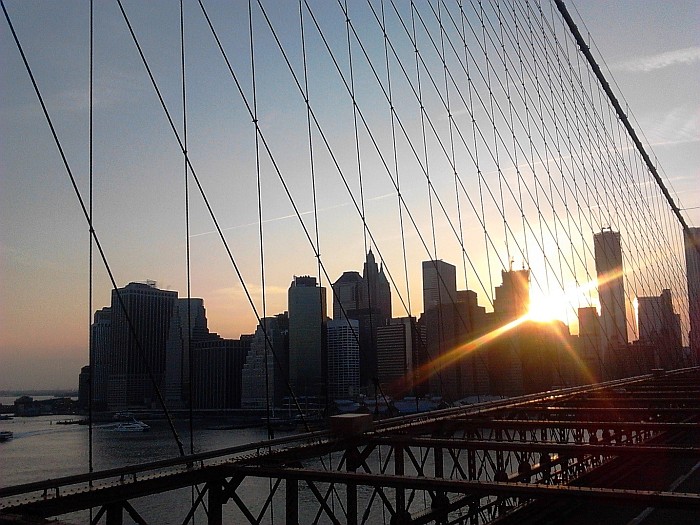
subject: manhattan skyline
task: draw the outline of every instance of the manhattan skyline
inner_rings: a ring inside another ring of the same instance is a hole
[[[79,367],[87,361],[87,341],[91,312],[88,306],[88,234],[84,222],[4,19],[0,31],[3,74],[0,100],[2,148],[0,330],[0,389],[74,387]],[[95,160],[95,225],[119,284],[153,278],[164,288],[185,292],[183,160],[117,11],[101,4],[96,10]],[[700,224],[699,172],[700,108],[696,87],[700,81],[700,42],[696,31],[700,8],[691,1],[668,10],[662,2],[650,4],[589,2],[576,5],[628,103],[657,156],[673,195],[691,226]],[[241,150],[253,145],[254,133],[238,104],[230,104],[227,93],[232,86],[194,8],[188,14],[188,110],[191,160],[206,187],[210,188],[213,205],[262,317],[254,158]],[[87,192],[87,10],[82,4],[6,3],[34,70],[82,191]],[[205,297],[210,328],[227,338],[254,332],[257,323],[198,195],[191,196],[192,297]],[[315,258],[266,158],[262,159],[267,317],[286,310],[287,287],[293,275],[319,276]],[[420,262],[428,258],[412,233],[408,232],[407,275],[403,268],[395,191],[385,182],[379,182],[377,162],[366,153],[364,164],[366,216],[402,298],[392,289],[394,317],[422,312]],[[331,282],[347,270],[360,270],[368,246],[350,199],[335,179],[330,160],[318,155],[320,251]],[[175,7],[161,2],[138,10],[137,4],[127,4],[150,57],[162,50],[155,75],[165,82],[168,102],[181,113],[179,102],[177,13]],[[459,289],[473,288],[488,311],[500,271],[510,265],[503,246],[513,238],[495,236],[493,247],[484,250],[482,233],[474,221],[465,224],[464,238],[483,243],[471,253],[477,268],[464,279],[461,249],[446,235],[447,225],[438,223],[437,258],[456,264]],[[282,122],[272,139],[278,145],[291,138],[289,126],[305,121],[297,106],[285,112],[284,104],[294,96],[288,81],[276,91],[261,81],[261,122],[268,127]],[[313,232],[314,217],[304,139],[293,142],[284,156],[304,224]],[[280,61],[270,37],[260,39],[258,54],[260,77],[272,81]],[[557,284],[545,285],[547,271],[534,257],[526,263],[540,279],[533,286],[533,301],[560,295]],[[99,260],[95,260],[93,310],[109,303],[111,289]],[[573,306],[597,305],[595,287],[556,307],[570,317]],[[402,189],[411,203],[426,201],[425,181],[417,177]],[[337,111],[352,119],[352,106],[344,100],[322,105],[321,118]],[[351,164],[354,146],[349,127],[336,134],[337,144],[349,146],[345,163]],[[431,229],[425,202],[414,207],[421,230]],[[327,64],[319,58],[311,60],[313,73],[320,79]],[[514,249],[513,269],[520,269],[527,261]],[[149,32],[157,15],[163,14],[163,25]],[[320,17],[331,20],[335,10],[321,9]],[[663,290],[641,290],[639,295],[658,296]],[[235,120],[246,121],[244,129],[230,125]],[[235,67],[249,68],[242,55]],[[329,290],[331,283],[321,274],[321,284]],[[485,214],[497,229],[492,210]],[[283,35],[290,40],[296,36],[291,29]],[[573,279],[564,277],[565,286],[574,285]]]

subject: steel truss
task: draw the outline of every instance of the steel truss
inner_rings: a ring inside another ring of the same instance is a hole
[[[196,485],[194,501],[183,504],[183,524],[196,514],[206,513],[208,524],[220,524],[233,514],[243,523],[269,522],[272,515],[288,524],[307,523],[485,523],[519,511],[539,501],[606,502],[643,507],[672,507],[698,513],[700,496],[656,486],[632,490],[604,483],[606,470],[631,468],[643,462],[670,462],[700,458],[694,435],[700,434],[700,408],[693,394],[700,379],[699,369],[688,369],[655,376],[647,376],[508,399],[378,422],[370,431],[347,437],[320,432],[154,463],[0,489],[0,522],[10,514],[29,518],[54,516],[89,508],[97,508],[91,523],[121,524],[126,514],[139,525],[149,523],[136,509],[136,498]],[[251,491],[250,486],[265,488]]]

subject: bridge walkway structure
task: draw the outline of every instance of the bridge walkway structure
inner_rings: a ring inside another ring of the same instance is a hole
[[[159,523],[138,510],[139,498],[195,486],[194,497],[182,502],[182,524],[196,515],[205,515],[207,524],[280,522],[285,523],[389,523],[393,524],[570,523],[603,520],[607,523],[655,523],[669,513],[687,521],[700,514],[700,495],[697,490],[700,471],[700,368],[691,368],[670,372],[657,371],[648,375],[376,421],[355,432],[319,431],[172,459],[15,486],[0,489],[0,523],[25,523],[93,508],[91,523],[122,524],[128,516],[135,524]]]

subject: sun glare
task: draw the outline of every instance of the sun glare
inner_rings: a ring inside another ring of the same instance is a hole
[[[566,308],[570,308],[566,298],[550,297],[531,297],[530,306],[528,313],[528,318],[533,321],[542,322],[550,322],[556,320],[563,320],[566,315]]]
[[[573,313],[574,317],[579,306],[592,303],[589,294],[590,289],[596,285],[596,280],[591,283],[587,283],[577,287],[573,287],[553,293],[547,294],[537,289],[531,289],[530,300],[530,307],[527,316],[529,320],[540,322],[551,322],[557,320],[567,323]]]

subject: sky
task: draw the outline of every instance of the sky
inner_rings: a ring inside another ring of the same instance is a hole
[[[311,131],[314,156],[310,157],[298,3],[263,2],[276,34],[272,35],[257,4],[253,13],[255,88],[253,92],[247,2],[205,2],[241,88],[236,85],[195,2],[185,2],[187,145],[189,158],[259,315],[285,311],[287,289],[294,275],[320,275],[313,247],[317,234],[324,286],[348,270],[361,271],[365,249],[372,246],[392,278],[394,315],[421,314],[420,262],[433,254],[458,266],[458,286],[473,288],[488,311],[502,269],[527,265],[533,270],[533,291],[545,302],[564,296],[580,305],[595,304],[596,292],[579,288],[591,277],[591,230],[628,218],[622,210],[603,217],[594,202],[576,204],[585,214],[578,225],[528,207],[528,223],[499,221],[499,211],[517,218],[516,182],[532,185],[543,168],[565,171],[576,155],[528,160],[503,146],[494,162],[495,137],[473,138],[469,112],[460,101],[485,95],[488,82],[472,69],[473,89],[448,88],[454,129],[430,80],[446,83],[436,48],[421,30],[438,2],[422,3],[416,34],[428,65],[422,65],[423,122],[409,81],[401,76],[416,77],[409,36],[385,4],[388,31],[397,54],[389,59],[397,145],[393,150],[389,107],[374,75],[386,78],[384,41],[367,2],[350,1],[350,17],[364,48],[351,38],[352,71],[349,67],[346,24],[335,2],[311,2],[315,19],[305,14],[308,97],[319,126]],[[92,311],[109,304],[111,284],[95,251],[90,295],[89,233],[86,222],[4,17],[0,22],[0,360],[0,389],[75,388],[79,369],[88,362],[88,329]],[[185,179],[180,140],[184,143],[178,1],[123,2],[177,132],[175,136],[141,62],[116,2],[95,2],[93,110],[93,224],[118,285],[149,279],[184,296],[187,289]],[[690,226],[700,226],[700,6],[694,1],[584,1],[566,2],[585,37],[591,41],[636,127],[653,152],[660,171]],[[5,5],[41,91],[81,196],[89,203],[89,2],[6,1]],[[256,318],[191,174],[188,182],[192,296],[204,298],[210,329],[228,338],[255,331]],[[556,237],[543,233],[543,226],[575,232],[570,264],[558,257]],[[637,293],[658,294],[658,275],[642,269],[628,279]],[[448,135],[456,137],[454,163],[462,174],[463,200],[455,200]],[[260,174],[265,294],[263,308],[257,170]],[[663,221],[662,233],[678,232],[663,210],[648,214]],[[449,60],[457,85],[469,84],[456,58]],[[489,107],[474,102],[474,118],[488,124]],[[421,125],[435,128],[444,142],[421,138]],[[257,156],[251,107],[262,131]],[[434,195],[427,199],[425,165],[433,177]],[[397,174],[405,205],[400,217],[395,184]],[[333,51],[348,87],[339,76],[325,45]],[[630,259],[640,253],[630,228]],[[360,110],[354,114],[347,89],[353,90]],[[470,50],[479,55],[479,34],[470,40]],[[357,205],[364,213],[371,236],[365,235]],[[574,221],[554,194],[558,213]],[[495,59],[488,75],[504,74]],[[503,9],[521,9],[524,3],[508,2]],[[459,148],[460,132],[472,147]],[[453,232],[460,230],[465,256]],[[600,206],[611,198],[601,189]],[[675,266],[674,291],[681,287]],[[286,51],[286,57],[279,52],[275,35]],[[409,4],[396,2],[405,16]],[[468,15],[477,28],[478,12]],[[364,52],[378,69],[369,68]],[[363,131],[363,118],[373,133]],[[370,2],[379,14],[380,1]],[[354,118],[360,122],[355,140]]]

